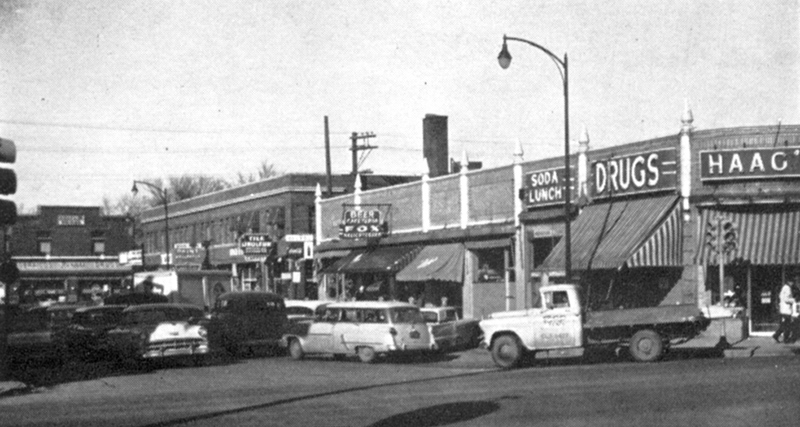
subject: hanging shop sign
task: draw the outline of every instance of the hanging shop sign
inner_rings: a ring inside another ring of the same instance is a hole
[[[593,195],[594,198],[603,198],[674,189],[677,184],[677,155],[675,149],[663,149],[650,152],[614,157],[593,162],[591,166]]]
[[[313,259],[314,237],[312,234],[290,234],[283,237],[286,245],[283,251],[279,243],[279,253],[285,252],[285,257],[296,259]]]
[[[786,178],[800,178],[800,146],[790,146],[788,147],[762,148],[749,148],[700,151],[700,181],[741,180],[748,180]]]
[[[244,256],[249,257],[253,256],[258,257],[266,257],[269,253],[273,243],[272,242],[269,235],[264,233],[249,233],[242,235],[240,242],[240,247]]]
[[[339,236],[344,239],[353,239],[378,238],[388,236],[388,225],[384,218],[384,215],[381,209],[364,209],[354,208],[343,210],[343,217],[340,225]]]
[[[532,208],[552,205],[563,204],[565,200],[565,170],[563,167],[544,170],[533,171],[525,175],[525,186],[520,192],[520,197],[528,208]],[[570,176],[570,182],[571,198],[575,200],[574,181],[574,177]]]

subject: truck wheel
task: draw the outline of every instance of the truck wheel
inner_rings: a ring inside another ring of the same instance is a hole
[[[641,330],[636,332],[631,339],[629,349],[630,353],[635,360],[641,362],[652,362],[657,360],[662,356],[664,348],[661,336],[657,332],[650,330]]]
[[[376,358],[376,353],[372,347],[358,347],[357,354],[360,360],[365,363],[372,363]]]
[[[504,369],[511,368],[517,366],[522,358],[524,350],[515,336],[511,335],[502,335],[494,340],[491,350],[492,359],[496,365]]]
[[[296,360],[300,360],[304,358],[305,354],[302,345],[298,339],[292,339],[289,345],[289,354],[292,359]]]

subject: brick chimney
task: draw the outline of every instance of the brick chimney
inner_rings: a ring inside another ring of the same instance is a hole
[[[429,176],[432,178],[448,174],[449,170],[448,137],[448,131],[447,116],[443,116],[427,114],[423,120],[423,155],[427,162],[429,170]]]

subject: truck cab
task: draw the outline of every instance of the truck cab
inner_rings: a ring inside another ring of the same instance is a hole
[[[577,285],[562,284],[543,287],[539,290],[543,307],[522,310],[494,313],[480,323],[484,338],[483,346],[491,349],[494,362],[502,367],[511,367],[518,362],[524,351],[556,351],[560,356],[582,355],[583,339],[583,321],[580,300]]]

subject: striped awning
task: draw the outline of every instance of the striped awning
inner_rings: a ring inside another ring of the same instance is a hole
[[[695,258],[696,264],[717,264],[717,257],[712,254],[711,249],[706,243],[705,237],[709,223],[720,217],[733,222],[738,230],[738,240],[736,249],[726,255],[726,262],[743,261],[758,265],[800,264],[800,206],[776,206],[718,207],[702,209],[700,213],[700,228],[696,245]]]
[[[659,227],[655,231],[630,258],[627,262],[628,267],[665,267],[678,266],[682,265],[683,249],[682,239],[683,231],[683,222],[681,219],[681,210],[677,202],[671,212]]]
[[[571,227],[572,245],[572,267],[576,270],[607,269],[616,269],[626,264],[630,267],[659,266],[680,266],[682,262],[682,233],[678,197],[674,195],[614,201],[587,206],[573,222]],[[553,249],[538,270],[547,271],[564,271],[565,246],[563,238]]]

